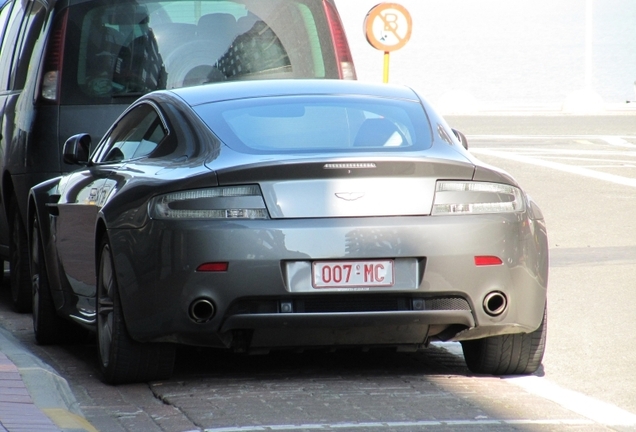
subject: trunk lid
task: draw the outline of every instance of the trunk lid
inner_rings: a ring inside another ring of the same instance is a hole
[[[422,161],[406,160],[355,160],[286,161],[239,167],[218,172],[219,183],[223,185],[259,183],[268,210],[272,219],[395,216],[430,215],[435,192],[435,184],[438,179],[472,179],[474,166],[468,163],[435,159]]]

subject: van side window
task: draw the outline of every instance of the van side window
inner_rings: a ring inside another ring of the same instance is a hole
[[[9,18],[0,50],[3,53],[0,57],[0,91],[3,90],[11,89],[9,81],[13,72],[12,66],[15,67],[13,60],[15,53],[21,25],[25,12],[23,6],[23,2],[14,2],[14,6]],[[27,8],[30,3],[26,3]]]
[[[120,120],[103,142],[102,148],[98,150],[96,163],[111,163],[125,161],[147,156],[155,150],[168,134],[166,130],[160,116],[150,104],[141,104],[133,109],[124,116]]]
[[[21,39],[19,43],[19,47],[14,54],[18,60],[15,66],[15,72],[12,78],[13,82],[12,89],[23,89],[25,84],[30,60],[32,55],[34,46],[41,33],[46,13],[46,7],[37,1],[32,3],[32,7],[26,16],[23,25],[24,31],[21,32]]]
[[[1,46],[7,24],[8,18],[9,18],[13,3],[12,1],[8,1],[0,6],[0,44]]]

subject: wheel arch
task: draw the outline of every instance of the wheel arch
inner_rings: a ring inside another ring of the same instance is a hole
[[[61,289],[57,275],[56,268],[52,263],[56,257],[52,255],[51,248],[51,230],[48,221],[49,212],[46,206],[48,199],[48,188],[33,188],[30,192],[27,201],[26,225],[25,226],[29,248],[29,259],[32,260],[33,246],[33,227],[36,216],[39,222],[40,241],[42,245],[43,251],[44,267],[47,272],[52,291],[60,291]]]
[[[95,236],[94,245],[95,249],[94,253],[95,261],[94,266],[95,264],[95,275],[99,275],[99,271],[101,250],[101,244],[104,237],[107,233],[107,229],[105,221],[101,217],[97,219],[95,230]]]

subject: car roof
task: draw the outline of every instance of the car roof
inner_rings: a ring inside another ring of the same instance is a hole
[[[416,102],[421,101],[416,93],[409,87],[396,85],[347,80],[322,79],[285,80],[266,80],[238,81],[219,83],[175,89],[168,91],[177,95],[187,103],[192,106],[221,101],[262,97],[305,95],[332,95],[336,94],[360,96],[372,96],[377,97],[410,100]]]

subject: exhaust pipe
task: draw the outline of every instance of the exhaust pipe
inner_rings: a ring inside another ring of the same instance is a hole
[[[196,323],[203,323],[207,322],[211,320],[215,314],[216,310],[213,304],[210,300],[203,298],[199,298],[192,302],[189,308],[189,316],[192,321]]]
[[[502,314],[506,310],[508,301],[506,296],[502,292],[498,291],[493,291],[486,295],[483,301],[483,307],[485,312],[489,315],[494,317]]]

